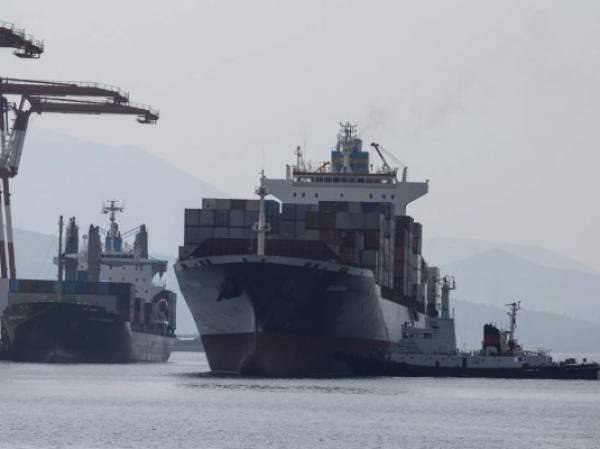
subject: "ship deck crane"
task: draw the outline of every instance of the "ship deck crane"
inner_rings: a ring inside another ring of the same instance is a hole
[[[375,149],[383,163],[383,171],[387,173],[392,173],[396,174],[399,168],[392,168],[387,161],[383,153],[387,153],[388,157],[392,158],[392,161],[402,167],[402,181],[405,182],[407,181],[407,166],[397,159],[392,153],[388,151],[382,146],[376,142],[372,142],[370,145]]]
[[[44,51],[44,45],[43,41],[37,40],[30,35],[25,33],[24,29],[19,29],[10,23],[0,21],[0,47],[15,49],[13,53],[18,57],[25,58],[39,58]]]
[[[375,148],[375,149],[383,163],[383,168],[386,170],[391,170],[391,169],[388,163],[381,150],[380,151],[380,146],[377,142],[373,142],[369,145]]]

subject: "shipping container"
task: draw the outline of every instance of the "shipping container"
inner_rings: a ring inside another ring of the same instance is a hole
[[[233,227],[229,229],[229,238],[234,239],[239,239],[248,238],[248,237],[245,233],[246,229],[237,227],[238,228]]]
[[[229,210],[218,209],[214,210],[214,227],[229,227],[230,225],[230,210]]]
[[[368,212],[364,214],[365,219],[364,228],[364,229],[369,230],[379,230],[380,228],[380,218],[382,215],[378,212]]]
[[[230,228],[226,227],[215,227],[214,230],[214,237],[217,238],[229,238],[229,234]]]
[[[333,229],[335,226],[335,217],[333,213],[320,211],[308,211],[306,214],[306,229]]]
[[[216,209],[223,210],[230,210],[231,208],[231,199],[216,199]]]
[[[259,209],[259,200],[246,200],[245,209],[248,211],[258,211]]]
[[[184,245],[191,245],[198,244],[202,243],[206,239],[214,237],[214,228],[199,226],[185,226],[184,233]]]
[[[258,222],[258,218],[259,212],[257,211],[246,211],[244,219],[244,226],[247,227],[251,228]]]
[[[280,224],[281,222],[280,215],[276,215],[271,217],[267,217],[267,222],[270,226],[270,229],[269,234],[273,235],[274,234],[279,234],[280,232]]]
[[[419,223],[415,222],[414,225],[414,237],[412,245],[413,249],[414,254],[422,254],[422,225]]]
[[[200,209],[185,209],[184,216],[184,224],[187,225],[200,225]]]
[[[280,203],[276,201],[272,200],[265,200],[265,213],[267,217],[270,217],[279,215],[280,211]]]
[[[315,229],[306,229],[302,234],[298,236],[300,239],[305,240],[319,240],[319,231]]]
[[[361,212],[357,213],[355,213],[349,212],[350,224],[350,229],[357,230],[361,230],[365,229],[365,214]],[[353,204],[357,204],[355,203],[350,203]]]
[[[207,226],[211,227],[214,226],[214,209],[203,209],[199,211],[199,224],[203,226]]]
[[[303,221],[296,221],[295,224],[295,235],[298,237],[302,235],[306,230],[306,223]]]
[[[352,214],[362,214],[363,212],[362,207],[362,203],[358,202],[347,202],[347,211]]]
[[[217,200],[213,198],[203,198],[202,201],[202,209],[206,210],[207,209],[216,209],[216,202]]]
[[[307,212],[311,210],[308,204],[297,204],[295,205],[296,211],[295,213],[296,221],[305,221],[305,217]]]
[[[245,218],[246,210],[244,209],[232,209],[230,212],[230,226],[233,227],[244,227],[245,225]],[[232,206],[233,204],[233,200],[232,200]]]
[[[377,264],[377,257],[378,253],[377,250],[362,250],[361,252],[360,259],[361,265],[364,266],[375,267]]]
[[[280,233],[283,239],[284,238],[294,238],[296,234],[295,222],[293,221],[281,221],[280,224]]]
[[[321,212],[327,212],[332,213],[336,212],[335,203],[336,202],[330,201],[320,201],[318,204],[318,210]]]
[[[379,231],[377,230],[366,230],[368,231],[364,231],[364,245],[365,249],[376,250],[379,248],[380,239],[379,236]]]
[[[284,221],[295,221],[296,219],[296,209],[294,204],[286,203],[285,202],[282,206],[282,217]]]
[[[336,229],[345,230],[349,230],[350,228],[350,214],[347,212],[336,212],[335,215],[335,227]]]
[[[231,210],[245,210],[246,206],[247,200],[243,199],[231,199]]]

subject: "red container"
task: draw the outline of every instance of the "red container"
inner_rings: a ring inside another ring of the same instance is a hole
[[[245,211],[246,205],[246,200],[242,199],[231,199],[231,209],[244,209]]]
[[[366,230],[368,231],[364,231],[364,245],[365,249],[379,249],[380,242],[380,238],[379,231],[371,230]]]
[[[306,214],[305,219],[306,225],[306,229],[320,229],[319,222],[319,212],[315,211],[307,211]]]

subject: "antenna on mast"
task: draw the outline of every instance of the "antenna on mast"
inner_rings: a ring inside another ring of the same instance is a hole
[[[63,244],[63,217],[64,216],[60,215],[59,220],[59,231],[58,252],[58,256],[57,261],[58,265],[57,282],[57,297],[60,302],[63,298],[63,252],[62,248]]]
[[[304,152],[299,144],[295,149],[294,154],[296,157],[296,168],[299,170],[305,170]]]
[[[521,301],[516,301],[516,302],[505,304],[509,309],[508,315],[510,319],[509,336],[509,341],[514,343],[515,339],[515,333],[517,325],[516,322],[517,313],[521,308]]]

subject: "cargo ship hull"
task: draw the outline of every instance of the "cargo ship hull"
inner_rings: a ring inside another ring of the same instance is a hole
[[[103,307],[74,303],[65,303],[54,301],[42,301],[9,306],[4,312],[2,322],[8,344],[9,358],[16,361],[36,362],[93,363],[162,362],[168,359],[175,341],[175,337],[132,330],[129,322],[123,320],[116,314],[107,312]]]
[[[212,372],[275,377],[306,376],[333,376],[354,375],[352,368],[345,360],[346,355],[374,358],[384,357],[400,340],[400,335],[394,333],[394,329],[400,329],[400,324],[411,319],[407,307],[382,298],[371,270],[306,259],[274,256],[239,255],[186,259],[175,266],[180,287],[199,329]]]

